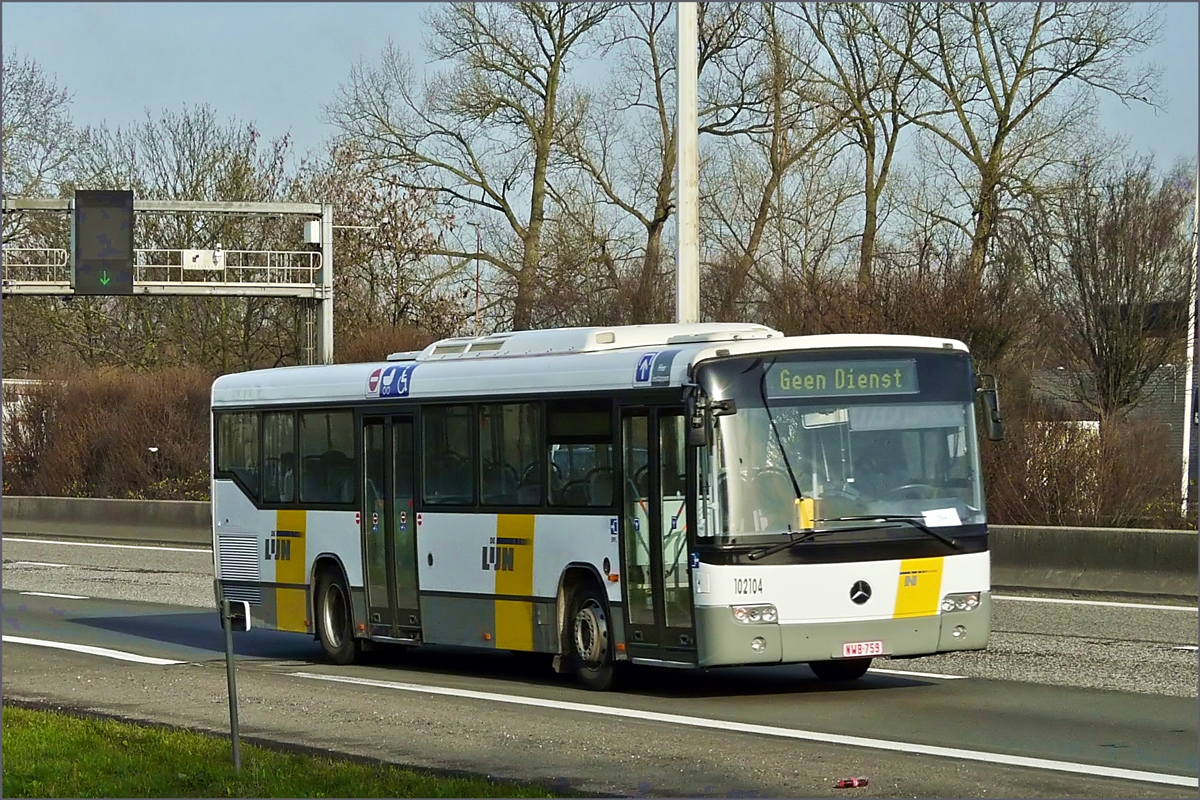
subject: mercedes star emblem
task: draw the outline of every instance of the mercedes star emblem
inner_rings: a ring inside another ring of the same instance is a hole
[[[861,605],[867,602],[871,596],[871,587],[866,581],[860,580],[853,584],[850,591],[850,599],[856,604]]]

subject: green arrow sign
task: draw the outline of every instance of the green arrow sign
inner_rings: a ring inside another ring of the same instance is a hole
[[[102,275],[99,281],[102,285],[107,286],[111,281],[108,275],[107,270],[102,272]]]

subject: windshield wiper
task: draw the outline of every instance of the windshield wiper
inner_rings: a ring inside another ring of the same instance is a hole
[[[760,382],[760,396],[774,435],[782,456],[784,464],[787,470],[787,474],[797,500],[802,499],[802,494],[785,447],[776,425],[768,398],[766,386],[767,374],[769,370],[775,363],[778,357],[774,357],[763,370]]]
[[[822,530],[818,531],[807,531],[797,537],[789,531],[789,541],[763,549],[752,553],[746,557],[750,560],[757,560],[768,556],[810,540],[819,535],[826,535],[833,532],[828,530]]]
[[[903,515],[871,515],[849,516],[814,520],[820,522],[862,521],[897,522],[907,523],[915,528],[957,549],[962,549],[963,545],[955,539],[939,532],[927,525],[918,517]],[[839,530],[863,530],[871,528],[851,528]]]

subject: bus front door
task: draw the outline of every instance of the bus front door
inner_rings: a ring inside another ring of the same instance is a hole
[[[625,410],[622,414],[622,442],[624,477],[623,501],[625,622],[627,653],[632,660],[641,658],[670,663],[696,664],[697,656],[692,608],[691,572],[689,568],[691,503],[686,488],[694,478],[687,464],[683,411],[676,407]]]
[[[412,418],[406,415],[384,418],[365,418],[363,422],[364,474],[364,505],[362,520],[363,549],[366,575],[369,632],[373,638],[408,640],[419,640],[421,627],[418,601],[413,472],[414,427]]]

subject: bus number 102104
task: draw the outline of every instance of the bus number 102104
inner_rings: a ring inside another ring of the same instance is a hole
[[[734,584],[735,594],[742,595],[754,595],[762,593],[762,578],[734,578]]]

